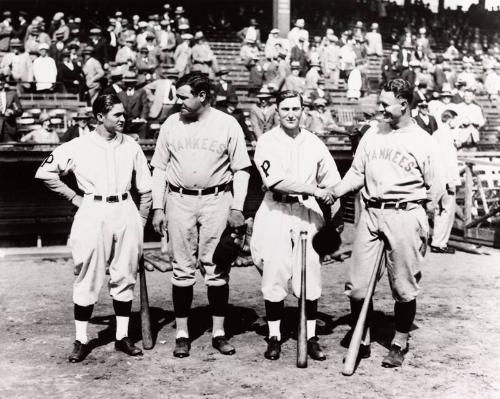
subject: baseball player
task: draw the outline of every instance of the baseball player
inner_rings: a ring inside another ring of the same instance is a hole
[[[98,96],[93,105],[93,111],[98,123],[96,130],[61,145],[40,165],[35,177],[42,180],[50,189],[64,197],[78,207],[71,230],[69,242],[76,269],[81,269],[74,283],[73,295],[76,336],[73,352],[69,356],[69,362],[81,362],[89,352],[87,326],[105,278],[107,267],[110,275],[109,289],[116,315],[116,337],[115,348],[131,356],[143,355],[141,350],[132,344],[128,336],[128,326],[138,265],[143,249],[143,230],[151,204],[151,177],[146,159],[139,145],[132,139],[122,134],[125,120],[123,105],[114,94]],[[83,196],[79,195],[60,180],[60,176],[73,172]],[[133,187],[138,191],[140,199],[138,210],[129,192]]]
[[[262,287],[269,329],[268,346],[264,356],[272,361],[279,358],[281,349],[280,342],[281,338],[280,323],[283,315],[284,301],[288,293],[288,280],[292,280],[293,294],[299,298],[301,279],[301,251],[299,243],[299,235],[301,231],[308,231],[307,252],[306,306],[308,353],[314,360],[326,360],[315,333],[316,325],[317,302],[321,294],[321,280],[320,259],[312,244],[312,239],[325,222],[318,200],[330,205],[334,202],[327,187],[341,181],[335,162],[324,143],[312,133],[299,127],[303,106],[301,95],[295,91],[283,91],[278,94],[277,101],[280,124],[260,137],[257,143],[254,159],[267,191],[255,217],[251,242],[251,252],[254,263],[259,267],[263,267]]]
[[[229,276],[230,264],[214,264],[213,255],[220,238],[227,225],[234,228],[244,226],[243,208],[248,186],[250,161],[246,148],[243,132],[236,119],[210,106],[210,86],[208,78],[200,72],[194,72],[180,78],[176,83],[176,94],[182,103],[181,111],[170,116],[161,127],[155,151],[151,163],[154,167],[153,176],[153,226],[160,235],[167,231],[173,257],[172,295],[177,329],[174,357],[189,357],[190,343],[188,329],[188,316],[191,306],[197,263],[205,281],[213,320],[212,345],[223,354],[232,355],[236,350],[228,341],[225,335],[224,322],[229,293]],[[164,199],[166,191],[166,207],[164,211]]]
[[[420,267],[425,252],[428,235],[428,223],[424,206],[429,200],[433,206],[444,189],[436,162],[433,138],[417,125],[410,115],[410,106],[412,90],[408,80],[394,79],[384,85],[378,101],[382,119],[367,131],[360,141],[350,169],[339,184],[332,189],[336,199],[350,192],[362,188],[361,194],[365,208],[362,212],[357,227],[353,252],[353,261],[349,270],[345,293],[350,297],[353,320],[357,320],[374,266],[374,258],[383,245],[383,257],[395,303],[395,334],[388,354],[381,363],[385,367],[401,367],[408,348],[408,337],[416,312],[416,298],[419,291]],[[369,330],[367,329],[360,348],[360,358],[370,357],[370,345]],[[370,304],[370,313],[374,312]]]

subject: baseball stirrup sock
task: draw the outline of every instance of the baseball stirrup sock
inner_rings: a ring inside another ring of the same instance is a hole
[[[229,284],[225,284],[221,286],[207,286],[207,292],[208,300],[212,316],[220,317],[224,317],[226,315],[227,307],[229,296]]]
[[[75,339],[79,341],[83,344],[87,344],[88,340],[87,332],[88,322],[91,316],[93,309],[93,305],[85,306],[81,306],[74,303],[74,310],[75,326],[76,334]]]
[[[132,301],[128,301],[126,302],[122,301],[118,301],[114,299],[113,300],[113,306],[115,313],[116,316],[126,317],[130,317],[132,305]]]
[[[395,302],[394,308],[395,320],[395,328],[397,332],[405,333],[409,333],[415,317],[416,313],[416,299],[408,302]]]
[[[172,296],[174,307],[174,313],[176,318],[187,318],[191,307],[193,296],[193,286],[184,287],[180,287],[173,285],[172,288]]]
[[[75,303],[74,306],[74,316],[75,320],[88,322],[90,320],[91,314],[92,314],[94,305],[84,306],[80,306]]]
[[[265,304],[266,316],[268,321],[278,321],[282,319],[284,308],[284,301],[274,302],[270,302],[272,301],[265,300]]]

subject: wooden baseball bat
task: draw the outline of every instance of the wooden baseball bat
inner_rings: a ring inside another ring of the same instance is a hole
[[[141,323],[141,327],[143,346],[144,349],[148,350],[153,348],[153,341],[151,331],[149,304],[145,269],[144,266],[144,257],[141,257],[139,264],[140,292],[140,307]]]
[[[342,375],[349,376],[353,374],[355,369],[358,355],[365,328],[366,320],[370,301],[372,297],[381,265],[384,249],[384,245],[380,245],[376,260],[364,300],[354,331],[352,335],[347,354],[344,361]]]
[[[307,329],[306,306],[306,255],[307,235],[307,231],[300,231],[301,255],[301,286],[299,306],[299,318],[297,342],[297,368],[307,368]]]

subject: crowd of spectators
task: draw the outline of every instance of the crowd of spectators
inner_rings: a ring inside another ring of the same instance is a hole
[[[474,102],[474,93],[487,92],[493,102],[500,98],[500,78],[496,71],[500,57],[500,39],[497,33],[485,33],[474,24],[479,15],[486,27],[499,11],[484,16],[475,8],[468,12],[445,10],[437,17],[419,0],[405,9],[389,2],[367,2],[359,0],[336,10],[336,2],[324,6],[320,12],[301,3],[294,5],[292,30],[285,36],[276,28],[262,30],[259,18],[264,14],[255,10],[251,18],[242,6],[238,8],[238,22],[231,21],[223,14],[219,19],[209,12],[206,31],[235,31],[242,42],[238,63],[242,63],[249,71],[248,93],[259,100],[249,111],[249,130],[238,104],[238,96],[228,77],[228,71],[222,68],[199,25],[193,26],[183,6],[172,7],[168,4],[159,7],[158,12],[147,16],[127,15],[118,10],[100,26],[86,26],[80,18],[58,12],[48,22],[41,16],[30,17],[26,12],[12,13],[4,10],[0,28],[0,51],[4,52],[0,65],[0,74],[20,93],[73,93],[90,106],[99,93],[115,92],[122,101],[127,112],[126,133],[136,133],[139,138],[155,138],[150,126],[159,126],[176,109],[175,80],[189,71],[199,71],[208,75],[214,83],[212,98],[214,106],[233,115],[240,121],[250,142],[255,142],[259,135],[276,124],[276,111],[271,100],[276,92],[285,89],[298,91],[303,94],[306,109],[302,125],[320,134],[345,131],[332,117],[329,107],[332,102],[329,89],[344,89],[348,99],[357,100],[369,91],[368,68],[371,59],[379,58],[381,65],[380,83],[399,76],[408,80],[416,87],[412,108],[417,121],[431,133],[441,124],[441,113],[453,104],[465,130],[470,131],[467,141],[478,141],[478,131],[485,123],[483,114]],[[8,117],[10,122],[23,111],[17,99],[17,108]],[[2,142],[13,138],[9,134],[2,132]],[[440,50],[436,37],[448,44]],[[47,136],[29,135],[26,141]],[[39,122],[43,130],[46,123],[41,117]],[[384,57],[387,45],[392,51]],[[477,74],[478,64],[483,69]]]

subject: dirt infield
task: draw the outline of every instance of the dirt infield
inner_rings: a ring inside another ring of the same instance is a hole
[[[341,364],[345,349],[340,344],[347,331],[348,300],[342,295],[344,274],[351,261],[324,266],[324,293],[320,303],[322,326],[318,332],[329,358],[324,362],[309,361],[308,369],[296,369],[295,364],[296,342],[292,331],[284,344],[281,360],[272,362],[263,358],[265,329],[261,328],[258,317],[264,314],[263,303],[259,289],[260,278],[255,268],[237,268],[232,271],[231,307],[227,328],[237,349],[236,355],[224,358],[211,347],[205,289],[201,281],[196,285],[191,330],[194,339],[191,357],[175,360],[172,355],[174,332],[169,273],[149,272],[148,281],[156,346],[141,358],[129,358],[113,350],[114,331],[111,302],[104,288],[91,321],[89,332],[94,348],[83,364],[70,364],[65,360],[73,342],[72,307],[71,303],[72,265],[69,260],[0,262],[0,346],[0,398],[262,398],[266,397],[279,398],[500,398],[499,372],[500,368],[500,251],[491,256],[479,256],[460,253],[455,256],[428,254],[422,283],[423,291],[418,303],[418,312],[410,344],[412,348],[402,369],[384,369],[379,365],[391,338],[392,306],[386,277],[379,285],[375,299],[377,316],[371,358],[363,361],[353,377],[341,376]],[[284,329],[294,330],[296,300],[289,298]],[[139,341],[138,301],[134,301],[134,315],[132,321],[132,338]]]

